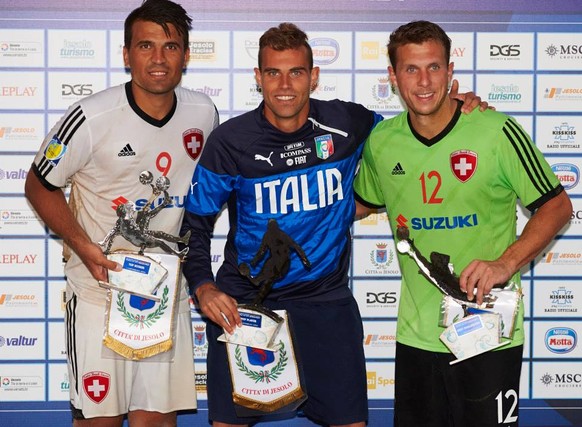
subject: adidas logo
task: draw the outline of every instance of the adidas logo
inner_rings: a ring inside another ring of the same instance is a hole
[[[391,173],[393,175],[404,175],[405,173],[405,172],[400,163],[397,163],[395,167],[393,169]]]
[[[136,154],[131,147],[129,143],[127,143],[120,151],[118,154],[118,157],[129,156],[135,156]]]

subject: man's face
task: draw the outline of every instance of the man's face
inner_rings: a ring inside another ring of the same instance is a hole
[[[309,109],[309,99],[311,91],[317,83],[319,72],[318,66],[309,71],[309,62],[307,56],[307,51],[305,47],[280,51],[267,47],[261,51],[261,60],[262,69],[255,68],[255,76],[257,84],[261,87],[265,105],[264,113],[267,120],[278,129],[285,132],[292,132],[300,128],[307,120]]]
[[[169,24],[170,36],[168,37],[161,26],[153,22],[137,20],[133,25],[132,30],[131,46],[124,46],[123,53],[125,66],[130,68],[132,79],[134,96],[139,105],[141,100],[152,99],[151,96],[168,96],[180,82],[183,70],[189,57],[189,49],[183,45],[183,40],[173,25]]]
[[[397,87],[400,95],[406,104],[413,118],[436,117],[443,111],[443,104],[448,98],[448,85],[452,78],[453,64],[446,63],[444,47],[435,41],[430,40],[421,44],[407,44],[397,48],[397,59],[396,70],[390,65],[389,70],[391,83]]]

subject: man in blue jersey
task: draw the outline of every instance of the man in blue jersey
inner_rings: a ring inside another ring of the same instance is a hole
[[[251,266],[272,218],[301,250],[288,251],[291,258],[286,275],[276,282],[264,303],[270,309],[287,311],[293,328],[296,352],[305,376],[307,399],[301,408],[304,414],[316,422],[330,425],[365,426],[368,408],[362,322],[357,305],[348,286],[348,269],[351,245],[349,229],[356,209],[351,186],[366,137],[382,117],[358,104],[336,100],[324,101],[309,98],[318,83],[319,68],[313,66],[313,56],[306,34],[293,24],[284,23],[268,30],[260,39],[258,66],[255,70],[256,82],[265,99],[258,108],[226,122],[212,133],[194,175],[181,233],[191,232],[190,249],[184,270],[192,292],[204,314],[210,319],[207,326],[209,348],[207,360],[209,416],[215,426],[243,425],[255,422],[257,417],[239,417],[233,403],[233,390],[224,343],[216,341],[223,329],[230,333],[242,325],[236,304],[253,301],[258,291],[247,274],[240,274],[239,265]],[[226,202],[228,209],[230,228],[225,249],[225,258],[215,282],[210,263],[210,240],[215,218]],[[258,276],[263,263],[252,268],[250,276]]]

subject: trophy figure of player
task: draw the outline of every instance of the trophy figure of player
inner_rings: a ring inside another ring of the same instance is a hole
[[[276,336],[283,323],[282,317],[262,304],[272,288],[275,282],[285,277],[290,267],[291,249],[296,252],[304,266],[309,269],[311,265],[305,254],[304,250],[287,234],[280,229],[276,220],[270,219],[258,251],[249,264],[254,268],[265,256],[269,251],[269,256],[265,261],[259,273],[255,277],[251,276],[251,270],[249,265],[244,263],[239,265],[239,272],[260,289],[253,302],[239,305],[238,310],[243,324],[243,328],[236,328],[232,335],[225,332],[223,337],[224,341],[262,349],[273,349],[273,344]]]
[[[433,251],[430,255],[430,261],[421,254],[410,237],[408,227],[398,227],[397,232],[397,249],[400,253],[409,255],[420,268],[420,273],[439,289],[443,294],[439,324],[446,328],[440,337],[443,342],[458,359],[451,363],[455,363],[507,344],[501,337],[512,339],[521,296],[521,292],[512,281],[503,288],[493,288],[489,294],[483,296],[483,302],[479,304],[469,300],[466,293],[461,290],[459,277],[455,274],[449,255]]]
[[[108,259],[115,261],[123,267],[122,272],[108,271],[108,282],[99,281],[100,286],[121,291],[132,293],[159,302],[159,297],[154,293],[167,276],[167,270],[158,259],[162,255],[145,253],[146,248],[158,247],[168,254],[181,260],[188,253],[188,247],[180,251],[172,247],[168,242],[188,244],[190,234],[181,237],[160,231],[149,229],[150,220],[154,217],[171,202],[168,192],[170,182],[168,178],[164,176],[159,177],[154,184],[152,172],[144,171],[139,176],[140,183],[144,185],[151,185],[152,195],[142,209],[137,211],[133,202],[127,202],[118,206],[116,210],[118,218],[114,226],[99,244],[104,248],[104,252]],[[130,243],[138,247],[139,251],[121,250],[111,252],[111,247],[116,236],[120,236]],[[162,202],[152,209],[153,202],[163,194]]]

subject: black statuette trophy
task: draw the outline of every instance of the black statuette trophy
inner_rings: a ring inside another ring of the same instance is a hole
[[[304,251],[290,236],[280,229],[276,220],[270,219],[258,251],[249,264],[254,268],[265,256],[268,251],[269,255],[264,263],[259,274],[253,277],[249,265],[244,263],[239,265],[239,272],[258,288],[259,292],[252,302],[238,306],[240,316],[243,324],[243,328],[236,328],[233,334],[229,334],[225,331],[223,340],[229,342],[257,348],[272,349],[272,344],[283,321],[282,317],[262,304],[272,288],[275,282],[285,277],[289,270],[291,261],[291,249],[296,252],[305,268],[310,269],[311,265]]]
[[[448,255],[432,251],[429,261],[421,254],[410,237],[408,227],[399,227],[396,232],[398,240],[396,246],[398,251],[403,254],[408,254],[420,268],[420,273],[436,286],[444,294],[441,303],[441,310],[439,325],[446,328],[440,335],[441,340],[457,358],[451,364],[459,362],[507,344],[509,340],[502,341],[502,337],[512,339],[521,297],[521,291],[515,283],[511,282],[504,288],[493,288],[489,294],[483,296],[483,301],[480,305],[475,301],[469,301],[466,293],[461,290],[459,277],[455,274],[453,266]]]
[[[460,289],[459,277],[454,272],[449,255],[436,252],[431,252],[430,257],[430,262],[420,253],[409,236],[409,230],[405,227],[399,227],[397,230],[397,239],[398,237],[397,250],[401,253],[405,253],[411,256],[416,262],[420,269],[421,274],[434,284],[446,295],[448,295],[462,303],[472,303],[467,299],[467,294]],[[488,302],[491,296],[486,294],[483,301]]]

